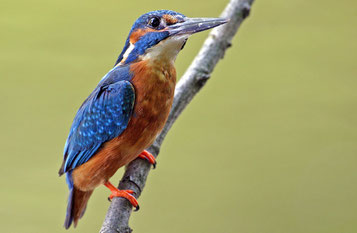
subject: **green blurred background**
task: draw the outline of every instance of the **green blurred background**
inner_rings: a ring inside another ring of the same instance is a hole
[[[150,174],[146,188],[140,199],[141,210],[133,214],[130,223],[135,232],[156,233],[177,232],[238,233],[357,233],[357,92],[356,41],[357,3],[350,0],[333,1],[329,0],[281,0],[269,1],[257,0],[254,4],[250,17],[244,22],[225,57],[218,65],[207,85],[184,112],[167,136],[158,160],[158,168]],[[68,191],[63,177],[58,178],[57,172],[61,163],[63,146],[76,110],[102,77],[112,66],[122,48],[131,25],[140,14],[157,9],[172,9],[193,17],[214,17],[220,14],[227,2],[222,0],[140,1],[93,1],[2,0],[0,4],[0,103],[1,107],[0,231],[12,233],[66,232],[62,226],[64,218]],[[100,186],[91,198],[85,215],[74,232],[98,232],[108,207],[108,189]],[[206,32],[191,38],[177,60],[178,77],[183,74],[207,36]],[[116,184],[122,173],[121,169],[112,180]]]

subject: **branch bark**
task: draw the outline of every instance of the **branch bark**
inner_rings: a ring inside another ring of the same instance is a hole
[[[174,99],[172,108],[164,129],[157,137],[154,143],[148,149],[156,158],[159,153],[160,148],[168,131],[184,109],[198,92],[205,85],[218,61],[223,58],[226,49],[231,46],[231,42],[238,29],[243,21],[249,14],[253,0],[231,0],[221,15],[221,17],[231,19],[228,23],[213,29],[204,43],[199,53],[176,86]],[[130,216],[132,211],[132,206],[126,199],[120,198],[114,198],[109,208],[102,226],[100,233],[129,233],[133,231],[128,225]],[[141,159],[136,159],[128,165],[122,179],[119,184],[119,189],[132,189],[135,193],[135,198],[139,197],[145,185],[148,174],[151,166],[145,161]]]

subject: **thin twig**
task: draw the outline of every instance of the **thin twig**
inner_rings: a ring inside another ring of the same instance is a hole
[[[199,53],[178,83],[175,90],[175,95],[173,105],[169,117],[163,130],[157,137],[153,145],[147,149],[156,157],[159,153],[161,145],[166,135],[175,121],[184,109],[198,92],[205,84],[217,63],[223,57],[226,50],[231,46],[231,42],[239,27],[243,21],[249,14],[253,0],[231,0],[221,15],[221,17],[231,19],[228,23],[222,26],[213,29],[204,43]],[[132,210],[132,206],[126,199],[120,198],[114,198],[110,206],[103,224],[100,233],[128,233],[132,232],[128,224]],[[148,174],[150,170],[150,165],[145,161],[141,159],[136,159],[128,165],[122,179],[119,184],[119,189],[132,189],[135,193],[135,198],[139,197],[145,185]]]

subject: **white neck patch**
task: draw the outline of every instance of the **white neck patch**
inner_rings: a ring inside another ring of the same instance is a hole
[[[129,46],[123,55],[123,57],[119,64],[123,64],[126,60],[129,55],[135,47],[135,45],[131,43],[130,44]]]

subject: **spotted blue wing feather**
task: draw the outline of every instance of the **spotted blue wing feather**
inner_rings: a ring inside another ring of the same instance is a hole
[[[61,168],[60,173],[63,173],[73,169],[86,162],[93,156],[103,143],[112,139],[120,135],[126,128],[131,117],[135,99],[135,92],[134,88],[130,82],[126,80],[119,80],[118,82],[113,74],[104,79],[82,105],[77,113],[72,125],[69,136],[65,146],[63,171]]]

